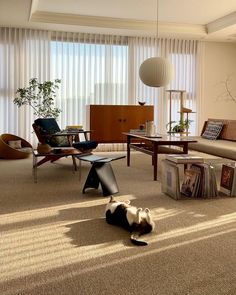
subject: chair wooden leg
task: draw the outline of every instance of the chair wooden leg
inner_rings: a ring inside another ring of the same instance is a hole
[[[37,163],[37,167],[51,160],[51,158],[47,156],[44,157],[44,158]]]
[[[72,156],[73,165],[74,167],[74,171],[77,171],[77,167],[76,160],[75,156]]]
[[[61,158],[63,156],[54,157],[56,156],[45,156],[44,158],[37,163],[37,167],[49,161],[53,162]]]
[[[63,157],[64,156],[60,156],[56,157],[55,156],[51,158],[51,163],[52,163]]]

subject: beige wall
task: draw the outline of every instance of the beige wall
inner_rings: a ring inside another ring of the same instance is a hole
[[[236,102],[232,102],[226,95],[226,88],[221,82],[226,80],[227,76],[231,76],[230,77],[229,87],[232,93],[236,100],[236,43],[205,42],[203,45],[203,56],[202,79],[201,87],[201,106],[199,110],[199,123],[202,127],[202,122],[209,118],[236,119]]]

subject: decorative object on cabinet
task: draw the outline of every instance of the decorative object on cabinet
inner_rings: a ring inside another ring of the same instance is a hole
[[[144,101],[138,101],[138,102],[140,106],[143,106],[147,103]]]
[[[128,105],[87,105],[87,122],[86,127],[93,131],[90,136],[90,139],[96,141],[100,143],[122,143],[126,142],[126,138],[123,132],[128,132],[132,129],[139,129],[141,124],[143,127],[147,121],[154,121],[154,107],[149,105],[150,106]]]

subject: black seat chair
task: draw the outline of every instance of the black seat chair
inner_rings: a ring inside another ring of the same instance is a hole
[[[92,141],[88,140],[88,134],[91,132],[81,129],[74,131],[62,131],[54,118],[44,118],[42,119],[35,119],[33,126],[34,130],[38,138],[39,142],[43,143],[47,143],[53,147],[66,147],[74,145],[75,148],[79,149],[88,150],[96,148],[98,144],[96,141]],[[84,139],[82,142],[80,139],[80,135],[84,135]]]
[[[81,152],[81,154],[87,154],[92,152],[92,150],[96,148],[98,144],[96,141],[92,141],[88,140],[88,134],[91,132],[81,129],[73,131],[61,130],[54,118],[40,118],[35,120],[32,126],[38,139],[41,144],[48,144],[52,147],[57,148],[73,147]],[[58,158],[47,156],[45,159],[38,163],[38,166],[48,161],[54,162],[61,157],[66,156],[66,154],[64,155],[58,156]],[[83,140],[80,139],[80,136],[83,136]],[[73,160],[74,162],[74,155]]]

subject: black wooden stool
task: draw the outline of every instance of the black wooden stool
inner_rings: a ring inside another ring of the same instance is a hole
[[[121,159],[126,157],[124,156],[117,156],[111,157],[103,156],[89,155],[87,156],[82,156],[78,158],[82,161],[87,161],[91,163],[92,165],[83,188],[83,193],[85,193],[87,188],[93,188],[98,189],[99,185],[100,184],[101,184],[102,192],[103,192],[103,196],[107,196],[112,195],[119,192],[118,187],[114,173],[111,165],[110,162],[116,160]]]

